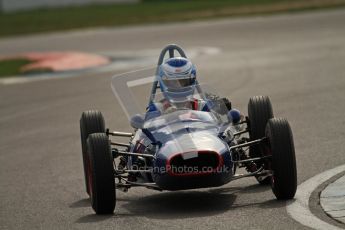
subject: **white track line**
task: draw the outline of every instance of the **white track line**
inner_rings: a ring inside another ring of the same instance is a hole
[[[328,170],[313,177],[304,182],[298,186],[297,192],[295,196],[295,200],[291,201],[287,205],[287,211],[290,216],[301,224],[314,229],[325,230],[323,229],[332,230],[338,230],[343,229],[323,221],[312,214],[309,208],[309,199],[312,193],[317,187],[331,178],[336,175],[344,171],[345,171],[345,164],[329,170]]]

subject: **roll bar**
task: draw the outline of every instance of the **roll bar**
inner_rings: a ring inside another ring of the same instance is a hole
[[[175,44],[172,44],[168,45],[161,51],[158,62],[158,66],[159,66],[163,63],[164,59],[166,53],[169,52],[169,58],[171,58],[175,57],[174,55],[175,51],[174,53],[175,49],[178,52],[181,57],[187,58],[187,57],[185,53],[182,48]]]
[[[167,52],[169,53],[169,58],[171,58],[175,57],[175,49],[181,57],[187,58],[186,54],[185,53],[182,48],[175,44],[169,44],[162,50],[159,57],[157,66],[156,71],[156,76],[158,75],[159,67],[163,62],[164,60],[164,58]],[[148,105],[150,105],[154,100],[158,86],[158,81],[155,79],[153,83],[150,97]]]

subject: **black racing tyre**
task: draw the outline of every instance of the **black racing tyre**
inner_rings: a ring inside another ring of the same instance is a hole
[[[286,119],[278,118],[274,118],[269,120],[266,127],[266,135],[268,139],[271,152],[272,156],[272,163],[271,165],[273,174],[271,178],[272,182],[271,181],[272,190],[275,195],[277,199],[282,200],[292,199],[296,193],[297,185],[297,174],[294,143],[292,132],[289,124]]]
[[[83,112],[80,119],[80,130],[81,138],[82,154],[84,171],[84,175],[86,188],[86,192],[90,195],[88,185],[87,164],[88,159],[86,154],[87,150],[87,144],[86,144],[88,136],[93,133],[105,133],[105,124],[103,116],[100,111],[93,110],[89,110],[84,112]]]
[[[115,208],[116,202],[116,196],[115,183],[113,162],[113,158],[111,153],[111,149],[110,142],[108,136],[104,133],[95,133],[90,135],[87,140],[87,152],[89,159],[88,168],[90,195],[92,207],[96,214],[109,214],[113,213]]]
[[[249,134],[251,140],[254,140],[262,138],[265,136],[265,128],[267,123],[269,119],[273,118],[273,111],[272,106],[270,100],[268,96],[255,96],[250,98],[248,105],[248,116],[250,124]],[[250,147],[249,152],[250,157],[259,157],[263,155],[262,150],[260,145],[255,145]],[[257,176],[256,178],[260,184],[267,185],[271,182],[269,176],[262,180],[259,180]],[[257,167],[261,167],[264,162],[257,162]]]

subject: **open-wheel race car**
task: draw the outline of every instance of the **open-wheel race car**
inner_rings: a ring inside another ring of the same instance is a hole
[[[107,129],[101,112],[93,110],[83,112],[80,121],[81,140],[86,189],[91,199],[92,207],[97,214],[106,214],[113,213],[116,205],[116,190],[128,191],[132,187],[144,187],[160,191],[167,190],[171,191],[221,186],[238,179],[246,177],[255,177],[260,184],[271,185],[275,198],[284,200],[294,198],[297,186],[297,177],[295,153],[292,133],[287,119],[274,117],[270,99],[266,96],[255,96],[250,98],[248,105],[248,117],[231,107],[231,103],[228,99],[219,97],[197,81],[191,65],[187,66],[190,70],[187,81],[181,77],[186,72],[183,68],[189,63],[183,50],[178,45],[169,45],[162,50],[156,67],[114,76],[112,80],[112,89],[135,131],[127,132],[111,131]],[[133,100],[134,94],[139,94],[138,99],[143,101],[142,90],[136,89],[151,82],[152,88],[148,103]],[[171,90],[176,78],[185,91]],[[175,74],[172,79],[165,76],[170,74],[161,68],[166,64]],[[114,137],[129,138],[127,143],[111,140]],[[237,168],[243,168],[245,173],[238,174]],[[143,104],[144,108],[136,105]]]

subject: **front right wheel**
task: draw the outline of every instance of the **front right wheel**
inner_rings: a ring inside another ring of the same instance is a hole
[[[292,199],[296,193],[297,185],[297,171],[296,166],[295,151],[292,132],[289,124],[286,119],[278,118],[273,118],[268,121],[265,132],[268,139],[269,147],[272,157],[272,161],[271,165],[272,173],[271,182],[272,190],[275,195],[277,199],[282,200]]]
[[[256,140],[265,137],[265,128],[268,120],[274,117],[273,112],[272,106],[270,100],[268,96],[255,96],[250,98],[248,105],[248,114],[250,131],[249,134],[251,140]],[[261,157],[265,155],[263,149],[258,145],[254,145],[249,148],[249,155],[253,158],[257,157]],[[257,168],[264,166],[264,170],[269,170],[271,165],[266,161],[256,161]],[[262,179],[260,177],[256,177],[258,182],[263,185],[268,185],[272,182],[268,176]]]
[[[80,119],[80,134],[81,138],[82,154],[83,161],[84,175],[86,188],[86,192],[90,195],[90,190],[88,186],[89,182],[88,183],[89,174],[88,176],[87,165],[88,160],[87,153],[87,139],[90,134],[95,133],[104,133],[106,132],[105,127],[105,122],[103,116],[101,112],[96,110],[89,110],[83,112]]]

